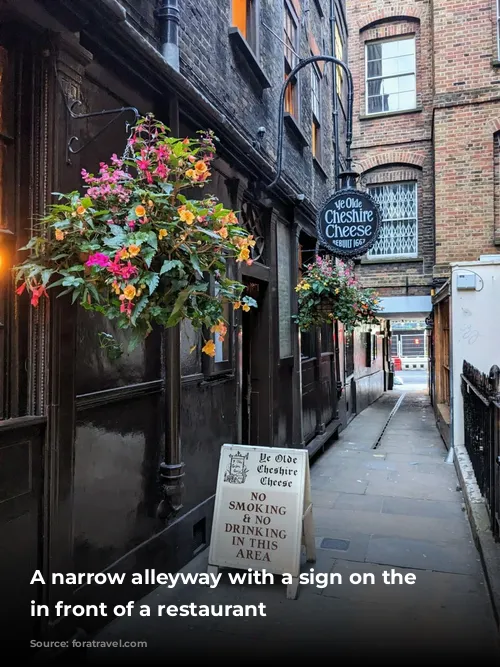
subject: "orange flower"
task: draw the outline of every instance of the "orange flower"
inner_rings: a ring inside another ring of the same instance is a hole
[[[129,253],[126,248],[124,248],[118,253],[121,260],[122,259],[127,259],[130,257]]]
[[[237,224],[238,222],[238,220],[234,212],[233,211],[229,211],[231,212],[226,216],[229,224]]]
[[[210,339],[210,340],[206,342],[201,351],[211,357],[214,357],[216,353],[214,341]]]
[[[154,204],[152,200],[149,200],[148,202],[148,206],[149,208],[153,208],[154,206]]]
[[[140,205],[137,205],[135,209],[135,213],[137,217],[142,217],[146,214],[146,210],[144,206]]]
[[[192,155],[191,154],[188,158],[188,160],[190,163],[194,163],[196,160],[196,158]]]
[[[223,227],[218,230],[217,231],[217,235],[218,233],[220,237],[224,239],[228,237],[228,231],[226,227]]]
[[[243,311],[245,312],[249,312],[250,310],[250,306],[248,304],[244,304],[242,308]]]
[[[246,241],[246,244],[251,247],[254,247],[256,244],[255,240],[253,240],[253,235],[249,235]]]
[[[203,174],[208,170],[207,166],[204,161],[200,160],[195,165],[195,169],[197,174],[199,175]]]
[[[183,145],[188,145],[190,141],[189,142],[189,138],[185,138],[182,142]]]
[[[120,287],[118,282],[117,281],[113,281],[112,286],[111,284],[113,291],[114,289],[115,294],[119,295],[120,293]]]
[[[179,217],[181,221],[185,222],[189,225],[193,224],[194,220],[194,214],[183,206],[178,209]]]
[[[227,327],[226,326],[222,320],[219,320],[219,321],[216,325],[212,326],[211,331],[213,333],[218,333],[222,338],[226,335],[227,331]]]
[[[124,298],[130,301],[131,300],[136,296],[136,289],[134,285],[129,284],[124,288],[123,293]]]
[[[159,230],[158,234],[158,238],[161,240],[165,237],[166,237],[168,233],[166,229],[163,228]]]
[[[84,206],[81,205],[77,207],[76,212],[78,215],[82,215],[84,214],[86,210]]]
[[[55,232],[55,237],[57,241],[61,241],[64,239],[65,235],[65,233],[60,229],[56,229]]]
[[[193,169],[188,169],[185,174],[187,178],[192,179],[195,177],[195,173]]]
[[[238,301],[233,304],[233,308],[234,310],[238,310],[241,306],[242,305],[240,301]]]
[[[130,257],[134,257],[138,255],[139,254],[141,249],[140,245],[132,244],[128,247],[128,252],[130,256]]]
[[[240,251],[237,260],[239,262],[248,260],[250,255],[250,252],[248,248],[243,247]]]

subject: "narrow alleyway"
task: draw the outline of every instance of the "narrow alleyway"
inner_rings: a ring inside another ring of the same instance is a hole
[[[250,656],[368,657],[372,660],[398,661],[402,658],[465,658],[493,657],[497,642],[494,619],[478,553],[475,548],[453,465],[445,463],[446,451],[436,429],[428,398],[421,390],[390,392],[356,418],[312,468],[313,497],[318,553],[315,571],[341,573],[344,583],[321,589],[311,586],[301,586],[298,601],[286,600],[284,586],[230,586],[226,580],[215,591],[198,586],[172,590],[159,587],[143,601],[155,607],[159,604],[252,604],[265,603],[267,618],[130,618],[115,621],[99,635],[98,640],[148,641],[148,649],[93,649],[88,656],[90,663],[163,662],[169,657],[233,656],[236,663]],[[381,572],[393,569],[402,574],[414,573],[415,584],[384,585]],[[376,584],[349,584],[350,573],[375,573]],[[186,570],[204,571],[208,552],[203,553]],[[390,412],[399,405],[377,447],[372,449]]]

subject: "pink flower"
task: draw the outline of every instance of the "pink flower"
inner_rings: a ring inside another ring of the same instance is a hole
[[[155,171],[155,174],[159,176],[161,178],[166,178],[168,175],[169,171],[167,167],[162,163],[159,163]]]
[[[148,160],[142,159],[137,161],[137,167],[142,171],[147,171],[149,168],[151,164],[152,163]]]
[[[110,263],[110,259],[102,253],[97,252],[90,256],[85,265],[90,267],[93,266],[98,266],[104,268],[108,267]]]
[[[123,165],[123,161],[115,154],[114,153],[111,157],[111,162],[115,165],[119,167],[120,167]]]

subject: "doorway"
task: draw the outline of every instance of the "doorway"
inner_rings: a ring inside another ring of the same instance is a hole
[[[243,312],[242,323],[242,444],[268,446],[272,444],[270,427],[271,409],[269,358],[269,331],[267,309],[268,283],[249,277],[244,277],[243,282],[246,287],[246,294],[257,301],[257,308],[251,308],[249,312]]]

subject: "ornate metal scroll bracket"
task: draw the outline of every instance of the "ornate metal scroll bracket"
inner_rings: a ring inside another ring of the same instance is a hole
[[[79,138],[74,135],[68,138],[67,146],[68,158],[70,154],[78,154],[88,146],[98,139],[107,129],[111,124],[126,112],[133,112],[136,123],[139,117],[139,111],[134,107],[124,107],[108,110],[103,110],[99,112],[95,112],[80,114],[75,113],[74,109],[82,103],[78,100],[76,100],[67,105],[68,112],[72,119],[76,120],[80,120],[88,118],[105,116],[110,115],[115,115],[112,119],[92,137],[82,145],[74,149],[75,142],[79,142]],[[127,133],[131,127],[127,121],[126,127]]]
[[[71,165],[71,156],[79,153],[99,138],[108,128],[113,123],[126,113],[130,112],[134,114],[134,123],[136,123],[140,116],[139,112],[136,108],[131,106],[86,113],[77,113],[76,108],[82,105],[81,101],[77,99],[69,100],[62,81],[56,69],[55,73],[56,79],[59,85],[66,109],[70,118],[74,120],[80,120],[97,117],[108,116],[113,116],[109,122],[83,144],[76,148],[75,144],[81,140],[75,135],[71,135],[68,129],[67,150],[67,163]],[[126,124],[126,131],[129,132],[131,126],[128,121]]]

